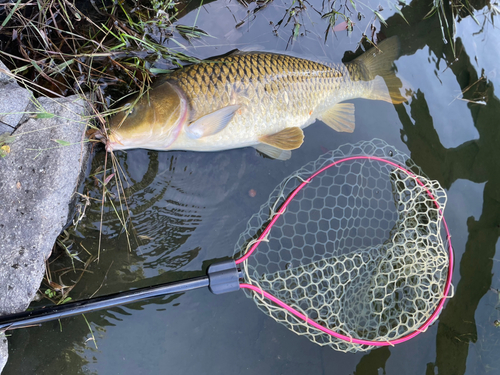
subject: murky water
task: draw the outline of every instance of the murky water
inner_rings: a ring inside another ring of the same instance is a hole
[[[132,214],[130,250],[124,230],[109,203],[105,206],[100,262],[91,264],[71,294],[76,299],[115,292],[204,274],[209,263],[232,256],[234,246],[251,215],[259,210],[274,187],[293,171],[340,145],[378,137],[411,156],[430,178],[437,179],[448,191],[448,205],[445,213],[451,232],[457,262],[454,273],[455,296],[447,304],[438,322],[416,338],[398,346],[373,350],[367,354],[344,354],[320,347],[286,329],[258,311],[253,302],[239,292],[217,296],[204,289],[85,315],[94,337],[82,316],[45,324],[41,327],[10,332],[10,360],[3,374],[225,374],[232,373],[259,374],[479,374],[500,372],[500,329],[493,323],[500,318],[500,295],[490,288],[500,289],[500,257],[496,258],[500,225],[500,102],[493,89],[500,86],[500,31],[492,25],[487,4],[475,4],[477,24],[469,15],[457,23],[456,60],[449,45],[443,42],[437,16],[423,20],[429,9],[428,1],[415,0],[403,12],[410,26],[385,2],[381,13],[390,27],[382,27],[369,10],[379,3],[356,3],[366,16],[359,21],[353,12],[354,32],[330,34],[326,43],[324,35],[327,24],[312,8],[321,9],[322,1],[312,1],[298,17],[304,35],[290,41],[293,23],[274,30],[292,3],[277,0],[253,15],[256,3],[245,6],[235,1],[218,0],[189,11],[179,22],[186,25],[196,24],[214,37],[188,43],[179,39],[197,57],[204,58],[240,48],[282,51],[322,60],[340,61],[346,51],[353,51],[363,32],[371,36],[372,28],[388,36],[399,35],[403,54],[396,62],[398,73],[415,91],[409,104],[397,105],[356,99],[356,128],[353,134],[336,133],[319,121],[305,130],[305,144],[286,162],[265,159],[250,148],[213,153],[131,151],[117,154],[125,175],[127,203]],[[73,233],[74,251],[97,253],[101,202],[93,200],[86,216]],[[102,192],[90,177],[83,193],[99,200]],[[94,157],[93,170],[104,163],[103,150]]]

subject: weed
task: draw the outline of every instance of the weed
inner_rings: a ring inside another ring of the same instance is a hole
[[[86,314],[82,314],[83,317],[85,321],[87,326],[89,329],[91,336],[91,338],[87,339],[86,342],[90,341],[91,340],[93,341],[96,349],[98,349],[97,343],[94,336],[93,331],[85,315]]]
[[[73,226],[70,231],[64,230],[58,237],[50,258],[46,262],[45,276],[37,296],[37,300],[44,298],[56,305],[60,305],[72,301],[74,298],[70,294],[86,273],[93,273],[87,269],[95,261],[96,256],[91,254],[82,246],[85,252],[78,252],[74,250],[74,242],[70,232],[76,230]]]
[[[470,4],[468,0],[453,0],[449,3],[442,0],[433,0],[433,4],[431,9],[424,18],[428,18],[432,16],[437,15],[439,22],[444,43],[449,43],[454,57],[456,57],[456,50],[455,46],[456,38],[456,24],[460,19],[470,15],[479,26],[479,22],[474,15],[474,9]]]

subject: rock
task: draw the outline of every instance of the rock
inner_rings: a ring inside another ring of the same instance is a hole
[[[0,61],[0,134],[5,132],[12,133],[12,132],[20,121],[24,114],[32,96],[31,92],[28,90],[19,86],[14,78],[4,72],[9,72],[6,66]]]
[[[1,373],[6,364],[8,356],[8,350],[7,339],[4,335],[0,335],[0,373]]]
[[[82,167],[86,165],[88,154],[88,144],[83,142],[86,123],[81,117],[87,114],[85,101],[75,96],[62,99],[38,98],[37,100],[46,112],[55,116],[48,118],[35,118],[26,115],[13,135],[17,137],[10,145],[10,153],[5,157],[0,159],[0,315],[24,311],[35,296],[43,278],[45,270],[45,262],[50,255],[57,237],[68,220],[69,207],[81,175]],[[6,341],[4,336],[0,334],[0,372],[6,359]],[[40,112],[40,108],[31,104],[27,111]],[[54,140],[69,142],[70,146],[63,146]]]

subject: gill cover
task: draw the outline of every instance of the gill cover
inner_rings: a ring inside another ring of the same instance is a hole
[[[110,133],[107,145],[108,151],[143,147],[144,148],[162,150],[167,149],[175,140],[187,116],[187,103],[180,89],[169,82],[163,82],[162,84],[141,95],[136,96],[124,105],[124,110],[115,115],[110,122]]]

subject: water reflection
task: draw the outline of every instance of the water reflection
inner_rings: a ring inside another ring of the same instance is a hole
[[[201,248],[196,240],[190,241],[190,237],[202,223],[218,215],[227,197],[235,192],[240,182],[235,177],[244,172],[246,164],[242,154],[202,154],[178,152],[159,153],[135,150],[125,153],[119,152],[116,156],[123,182],[124,192],[119,192],[114,179],[108,183],[114,203],[107,201],[104,207],[102,248],[110,250],[131,245],[133,250],[125,255],[135,265],[145,272],[136,278],[150,277],[162,272],[178,270],[190,263],[199,255]],[[99,204],[87,212],[87,218],[79,227],[77,233],[81,240],[95,237],[90,230],[99,231],[101,216]],[[102,193],[102,187],[89,180],[86,191],[91,197],[97,199]],[[117,217],[117,212],[122,208],[127,224],[126,229]],[[99,153],[94,161],[95,166],[103,162],[103,154]],[[199,236],[207,238],[211,237],[207,229],[203,229]],[[124,204],[120,209],[118,198],[120,193]],[[132,281],[129,275],[124,280]]]
[[[391,354],[389,347],[383,347],[378,349],[373,350],[369,353],[363,356],[359,362],[356,367],[355,374],[358,375],[376,375],[380,374],[380,370],[382,370],[382,373],[385,374],[386,363],[389,358]]]
[[[434,128],[432,118],[425,98],[425,94],[419,91],[415,94],[411,103],[411,117],[403,110],[399,109],[398,113],[403,127],[401,134],[403,140],[411,152],[411,157],[431,178],[439,180],[444,187],[450,188],[457,179],[466,179],[476,183],[485,183],[483,198],[483,210],[478,220],[473,217],[467,218],[467,224],[469,236],[460,263],[460,277],[454,298],[450,300],[441,314],[438,327],[436,362],[428,367],[428,373],[451,374],[465,374],[470,343],[477,342],[477,333],[475,315],[479,302],[488,291],[492,281],[492,269],[496,246],[500,232],[500,167],[499,128],[495,124],[500,115],[500,102],[494,94],[493,84],[477,73],[460,39],[456,41],[457,60],[452,54],[450,49],[437,42],[436,25],[425,24],[425,28],[428,32],[428,37],[416,39],[420,42],[415,45],[406,45],[403,54],[411,55],[425,43],[440,58],[444,60],[453,73],[463,93],[463,99],[469,101],[468,107],[479,135],[478,139],[466,142],[454,148],[444,148],[438,134]],[[414,11],[419,8],[415,0],[411,5]],[[411,33],[406,34],[413,38],[414,25]],[[478,100],[485,104],[475,104]]]
[[[475,314],[479,301],[489,290],[492,279],[492,269],[496,246],[500,232],[500,166],[498,162],[500,156],[498,127],[492,126],[500,114],[500,103],[493,93],[493,85],[486,81],[476,83],[479,77],[470,63],[465,51],[461,48],[461,58],[450,67],[462,89],[472,88],[463,94],[465,99],[476,100],[479,93],[487,98],[487,105],[472,104],[468,105],[479,133],[479,139],[465,143],[455,148],[447,149],[442,146],[436,132],[426,130],[432,123],[427,116],[419,115],[426,106],[424,95],[418,94],[412,105],[412,113],[414,124],[407,118],[402,118],[403,131],[415,162],[433,167],[426,169],[432,178],[438,179],[444,186],[449,187],[459,178],[477,182],[486,182],[483,195],[483,210],[478,221],[473,217],[466,219],[469,235],[460,264],[460,280],[457,286],[455,296],[442,312],[438,331],[436,365],[440,374],[465,374],[467,356],[470,342],[476,342],[477,338]],[[462,48],[461,40],[457,40],[457,47]],[[428,153],[429,148],[432,148],[432,153]]]

